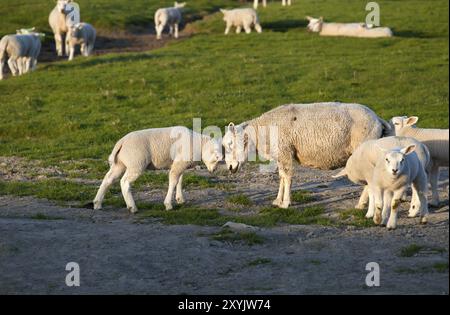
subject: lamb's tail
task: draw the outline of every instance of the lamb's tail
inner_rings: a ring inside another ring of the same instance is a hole
[[[108,159],[110,166],[115,165],[113,164],[117,163],[117,156],[121,149],[124,141],[123,139],[122,139],[118,141],[114,147],[113,150]]]
[[[380,123],[382,124],[382,137],[383,137],[387,136],[392,135],[393,128],[390,123],[380,118],[378,118]]]
[[[161,13],[162,12],[158,10],[155,14],[154,19],[155,26],[157,26],[161,24],[160,17]]]
[[[342,177],[347,176],[347,173],[345,168],[343,169],[338,173],[334,175],[331,176],[334,178],[338,178]]]

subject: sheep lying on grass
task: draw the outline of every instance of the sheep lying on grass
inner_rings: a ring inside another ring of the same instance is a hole
[[[185,7],[186,3],[185,2],[181,3],[175,2],[173,7],[165,8],[158,9],[155,14],[154,18],[155,28],[157,35],[157,39],[162,39],[162,33],[164,29],[168,24],[169,27],[169,34],[174,36],[174,38],[178,38],[179,26],[182,18],[181,9]]]
[[[348,160],[344,169],[333,177],[337,178],[343,176],[347,176],[352,182],[365,185],[365,187],[358,203],[357,208],[362,209],[368,205],[367,218],[374,218],[375,223],[380,224],[380,218],[374,216],[377,205],[376,194],[381,189],[386,200],[383,205],[383,212],[382,225],[386,225],[391,205],[391,200],[393,197],[392,205],[397,209],[399,201],[411,181],[413,181],[413,195],[409,212],[409,217],[415,217],[419,211],[424,213],[428,211],[426,201],[426,184],[423,188],[423,178],[427,179],[425,172],[430,167],[430,154],[426,146],[415,139],[404,137],[387,137],[376,140],[370,140],[365,142],[358,147]],[[398,148],[415,146],[414,154],[401,163],[399,167],[393,167],[388,171],[397,170],[396,173],[391,176],[380,177],[382,173],[383,162],[390,162],[386,164],[391,165],[397,160],[398,155],[394,154],[395,158],[385,157],[387,153],[393,151],[397,152]],[[420,163],[420,168],[414,164],[410,165],[408,169],[403,169],[404,165],[413,163],[414,155]],[[393,228],[393,220],[388,227]],[[399,197],[397,191],[403,193]]]
[[[262,33],[262,29],[259,23],[258,17],[256,11],[250,8],[244,8],[242,9],[238,9],[228,10],[222,9],[220,10],[224,15],[223,19],[226,23],[225,35],[228,34],[232,26],[236,27],[236,33],[240,33],[243,27],[247,34],[252,32],[251,31],[252,24],[258,33]]]
[[[369,38],[390,37],[394,36],[391,29],[387,27],[372,27],[364,23],[327,23],[323,22],[323,18],[321,17],[318,19],[308,16],[306,17],[309,22],[307,29],[312,32],[318,32],[322,36],[337,36],[360,37]]]
[[[424,143],[429,149],[432,161],[432,167],[429,176],[432,192],[432,199],[430,203],[433,206],[439,206],[439,201],[438,187],[439,169],[441,167],[449,167],[449,129],[432,129],[416,128],[415,125],[419,118],[415,116],[409,117],[404,116],[402,117],[392,117],[391,122],[394,126],[396,136],[412,137]]]
[[[147,169],[169,169],[169,187],[164,203],[167,210],[172,209],[173,191],[176,187],[176,200],[179,204],[184,202],[182,187],[183,172],[201,159],[205,164],[210,172],[214,172],[221,157],[222,151],[220,145],[214,140],[207,136],[202,135],[184,127],[170,127],[165,128],[141,130],[129,133],[117,142],[109,158],[110,169],[105,176],[94,200],[94,209],[101,209],[104,196],[109,186],[124,173],[120,181],[122,193],[129,211],[134,214],[138,210],[131,193],[131,184]]]
[[[69,49],[67,41],[68,40],[63,38],[69,30],[69,26],[71,26],[67,24],[67,16],[73,11],[69,11],[68,5],[74,1],[71,0],[56,0],[56,5],[49,15],[49,24],[54,34],[55,41],[57,53],[58,56],[69,55]],[[65,48],[63,51],[63,44],[65,41]]]
[[[77,23],[79,24],[72,25],[69,30],[67,34],[67,39],[69,46],[69,60],[73,60],[75,52],[75,47],[80,44],[80,50],[82,55],[86,57],[91,55],[93,51],[95,43],[96,37],[96,32],[95,28],[91,25],[87,23]]]
[[[0,41],[0,80],[2,80],[4,71],[3,67],[8,57],[8,65],[13,76],[21,75],[35,69],[37,62],[37,58],[40,52],[41,46],[40,36],[36,33],[34,34],[28,34],[24,35],[20,34],[4,36]]]
[[[292,1],[290,0],[282,0],[282,6],[286,6],[286,5],[290,6]],[[256,8],[257,10],[258,6],[260,0],[254,0],[254,3],[253,6],[255,10]],[[263,7],[266,7],[267,5],[267,0],[261,0]]]
[[[303,165],[323,169],[333,169],[343,166],[354,150],[363,142],[370,139],[378,139],[390,128],[389,124],[381,119],[371,110],[365,106],[357,104],[329,103],[317,103],[313,104],[296,104],[280,106],[266,113],[259,117],[236,126],[231,122],[223,139],[223,144],[226,154],[225,160],[228,168],[231,172],[236,172],[252,153],[257,152],[262,158],[276,161],[279,169],[280,182],[278,195],[273,204],[283,208],[288,208],[291,201],[290,193],[294,159]]]

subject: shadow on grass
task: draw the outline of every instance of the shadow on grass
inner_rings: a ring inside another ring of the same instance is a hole
[[[275,32],[286,32],[290,30],[291,29],[301,28],[305,28],[308,24],[306,20],[281,20],[272,22],[262,23],[262,25],[263,30],[266,29],[271,30]]]
[[[442,36],[431,35],[433,34],[428,34],[423,32],[412,30],[406,30],[396,31],[394,28],[393,33],[395,37],[408,38],[416,38],[425,39],[438,38]]]

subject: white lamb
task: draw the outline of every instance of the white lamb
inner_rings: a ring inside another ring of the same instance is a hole
[[[417,158],[425,172],[429,168],[431,160],[429,151],[426,146],[415,139],[404,137],[386,137],[375,140],[368,140],[360,145],[349,158],[344,169],[333,177],[336,178],[346,176],[354,183],[365,185],[363,192],[356,208],[363,209],[368,205],[368,210],[366,216],[368,218],[374,217],[376,206],[376,191],[374,187],[374,173],[381,174],[380,170],[376,170],[377,163],[382,162],[387,162],[385,155],[392,150],[398,151],[398,148],[411,146],[415,147],[414,154]],[[426,196],[426,187],[424,188],[420,178],[417,183],[413,183],[413,195],[409,212],[409,217],[415,217],[419,211],[428,211],[425,203],[421,195]],[[383,214],[382,225],[386,225],[388,217],[386,210]],[[386,195],[387,200],[392,197],[391,191],[387,190]],[[380,224],[380,218],[376,217],[373,222]],[[387,211],[390,206],[390,200],[385,205]],[[406,171],[401,170],[397,175],[404,174]],[[386,158],[391,162],[396,159]],[[408,185],[406,185],[402,191],[404,192]],[[391,170],[398,170],[394,166]],[[420,176],[424,175],[420,171]],[[425,175],[425,181],[427,176]]]
[[[265,159],[276,161],[278,166],[280,179],[279,192],[273,204],[282,208],[288,208],[291,202],[290,195],[294,159],[303,165],[323,169],[333,169],[344,166],[347,160],[354,150],[363,142],[370,139],[377,139],[383,136],[390,127],[388,123],[379,118],[372,110],[365,106],[357,104],[331,103],[315,103],[313,104],[295,104],[280,106],[264,114],[259,117],[236,126],[231,122],[223,139],[223,144],[226,155],[225,159],[228,169],[232,172],[236,172],[248,158],[250,153],[257,153]]]
[[[282,0],[282,6],[286,6],[286,5],[290,6],[292,2],[291,0]],[[254,9],[257,9],[258,8],[258,4],[260,0],[254,0],[254,4],[253,5]],[[263,7],[266,7],[267,5],[267,0],[261,0]]]
[[[393,36],[392,30],[387,27],[373,27],[364,23],[325,23],[322,16],[318,19],[311,17],[307,16],[306,18],[309,22],[307,29],[312,32],[318,32],[322,36],[340,36],[357,37],[370,38],[389,37]]]
[[[157,10],[154,17],[155,28],[157,35],[157,39],[162,39],[162,33],[164,29],[168,24],[169,27],[169,34],[174,36],[174,38],[178,38],[179,26],[181,22],[182,16],[181,9],[185,7],[186,2],[181,3],[175,2],[173,7],[163,8]]]
[[[41,42],[45,35],[44,33],[40,33],[36,32],[36,30],[34,27],[30,29],[20,29],[16,31],[16,34],[25,35],[30,35],[34,36],[35,44],[34,43],[33,48],[30,52],[30,56],[21,58],[23,68],[25,73],[36,70],[38,58],[41,48]]]
[[[14,35],[5,35],[0,41],[0,80],[3,80],[3,68],[7,58],[9,67],[13,76],[24,74],[35,68],[37,58],[41,48],[41,42],[39,36],[40,35],[32,34],[25,35],[18,34]]]
[[[94,200],[94,209],[101,209],[104,196],[109,186],[124,173],[120,181],[122,193],[129,211],[133,213],[138,211],[131,192],[131,184],[147,169],[169,169],[169,187],[164,203],[167,210],[172,209],[173,192],[176,186],[176,200],[179,204],[184,203],[182,188],[183,172],[190,167],[202,160],[210,172],[214,172],[221,157],[222,151],[220,145],[214,140],[209,137],[192,131],[185,127],[170,127],[166,128],[148,129],[129,133],[117,142],[109,158],[110,169],[105,176]]]
[[[259,23],[258,17],[256,11],[250,8],[242,8],[240,9],[231,9],[233,10],[220,9],[224,16],[223,19],[226,23],[225,35],[228,34],[232,26],[236,27],[236,33],[240,33],[243,27],[247,34],[251,33],[252,24],[258,33],[262,33],[262,29]]]
[[[69,55],[69,49],[67,39],[67,34],[70,25],[67,23],[68,15],[73,11],[69,10],[69,4],[70,4],[74,1],[72,0],[57,0],[56,5],[49,15],[49,24],[54,34],[56,48],[58,56]],[[65,42],[65,49],[63,50],[64,44]]]
[[[96,37],[96,32],[95,28],[91,25],[87,23],[80,23],[70,26],[69,30],[67,34],[67,39],[69,46],[69,60],[73,60],[75,52],[75,47],[80,44],[80,50],[82,55],[86,57],[91,55],[93,51],[95,43]]]
[[[449,129],[431,129],[417,128],[415,125],[419,118],[415,116],[409,117],[404,116],[400,117],[392,117],[391,122],[394,126],[395,131],[395,135],[415,138],[425,144],[428,148],[430,152],[432,160],[432,165],[429,176],[432,193],[432,199],[430,203],[433,206],[439,206],[439,200],[438,188],[439,168],[442,167],[449,167]]]

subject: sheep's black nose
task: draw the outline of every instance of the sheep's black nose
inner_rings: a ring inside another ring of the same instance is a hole
[[[232,165],[230,165],[229,168],[230,172],[232,169]]]
[[[398,171],[398,169],[392,169],[393,174],[395,175]]]

